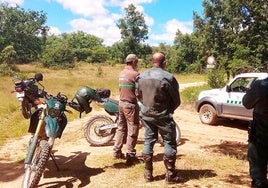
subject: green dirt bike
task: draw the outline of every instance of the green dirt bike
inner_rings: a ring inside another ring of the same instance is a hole
[[[93,101],[104,109],[109,115],[96,115],[90,118],[85,125],[84,131],[84,135],[88,143],[93,146],[101,146],[109,144],[112,140],[114,138],[118,123],[119,116],[118,107],[119,101],[110,98],[110,90],[103,88],[97,89],[93,89],[87,86],[83,86],[77,91],[75,96],[78,102],[83,109],[89,113],[92,109],[90,105]],[[178,145],[181,137],[181,133],[178,124],[174,121],[176,128],[176,139]],[[158,140],[162,146],[163,145],[163,141],[160,135]],[[140,128],[143,128],[142,123],[140,123]],[[111,116],[114,117],[112,120]]]
[[[41,178],[46,166],[48,159],[51,157],[58,170],[59,169],[56,163],[54,155],[51,152],[56,138],[61,138],[64,129],[67,124],[67,118],[64,112],[72,112],[68,110],[67,111],[66,106],[69,106],[76,110],[80,112],[82,111],[78,103],[72,101],[68,102],[68,97],[60,93],[55,96],[47,94],[43,88],[42,93],[45,99],[43,102],[38,102],[43,105],[35,111],[31,116],[30,120],[30,124],[28,132],[32,133],[34,135],[30,140],[27,155],[24,162],[25,166],[25,172],[22,187],[25,188],[36,188]]]

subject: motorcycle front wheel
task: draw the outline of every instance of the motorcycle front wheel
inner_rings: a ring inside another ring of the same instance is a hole
[[[114,138],[116,130],[116,128],[105,128],[105,129],[102,127],[109,127],[109,125],[111,125],[115,123],[110,117],[103,115],[96,115],[89,119],[87,123],[85,125],[84,131],[84,135],[88,143],[93,146],[101,146],[106,145]]]
[[[36,148],[32,159],[30,164],[25,164],[25,172],[23,182],[23,188],[36,188],[40,180],[45,169],[45,167],[50,155],[51,148],[49,144],[46,140],[41,140],[39,144]]]

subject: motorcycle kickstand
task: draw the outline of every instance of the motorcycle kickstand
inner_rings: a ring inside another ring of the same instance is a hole
[[[54,153],[52,153],[50,154],[53,162],[57,169],[57,171],[60,171],[59,167],[56,162],[56,157],[55,159]]]

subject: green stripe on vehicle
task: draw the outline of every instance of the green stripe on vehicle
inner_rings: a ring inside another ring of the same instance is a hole
[[[241,105],[242,103],[242,101],[234,100],[227,100],[227,104],[236,104]]]

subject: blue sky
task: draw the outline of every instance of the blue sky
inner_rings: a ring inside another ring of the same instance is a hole
[[[16,4],[28,11],[28,10],[43,11],[47,14],[47,20],[46,25],[50,27],[50,34],[59,34],[63,32],[74,32],[79,30],[94,35],[103,39],[105,45],[110,45],[120,40],[120,31],[116,24],[117,21],[124,16],[124,8],[128,6],[131,3],[135,5],[138,11],[143,13],[146,23],[149,28],[149,40],[146,42],[152,45],[157,45],[160,43],[172,44],[177,30],[179,29],[183,34],[192,32],[193,28],[193,11],[195,11],[201,16],[203,9],[202,4],[202,0],[0,0],[1,3],[5,2],[11,6]]]

